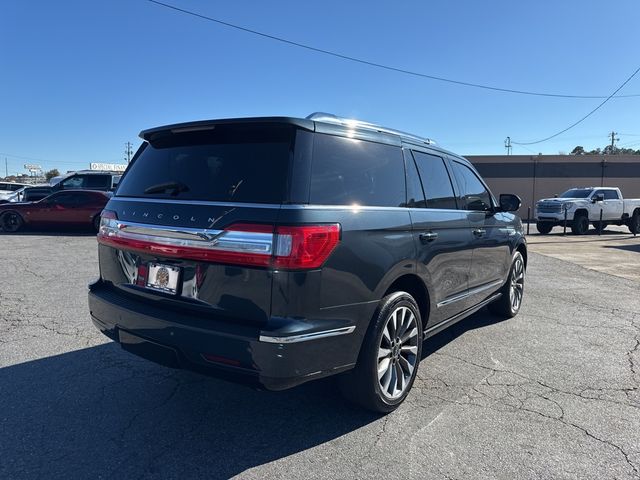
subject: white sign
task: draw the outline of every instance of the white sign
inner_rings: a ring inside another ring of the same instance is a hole
[[[127,166],[126,164],[99,163],[90,163],[90,170],[115,171],[113,172],[124,172]]]
[[[37,171],[42,170],[41,166],[36,164],[24,164],[24,168],[25,170],[34,171],[34,170]]]

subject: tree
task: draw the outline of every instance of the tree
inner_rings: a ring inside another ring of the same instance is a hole
[[[583,147],[584,146],[577,146],[571,151],[571,155],[583,155],[586,153]]]
[[[51,180],[52,178],[60,175],[60,173],[57,169],[53,168],[55,169],[50,170],[45,173],[45,177],[47,181]]]

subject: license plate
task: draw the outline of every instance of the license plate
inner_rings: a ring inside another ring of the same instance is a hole
[[[177,294],[178,283],[180,275],[180,268],[161,264],[150,263],[148,266],[148,272],[146,286],[148,288],[162,291],[173,294]]]

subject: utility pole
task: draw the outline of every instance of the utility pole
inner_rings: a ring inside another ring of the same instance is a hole
[[[126,142],[125,145],[125,157],[124,157],[128,164],[130,162],[132,154],[133,154],[132,146],[131,142]]]
[[[610,132],[609,136],[611,140],[611,153],[612,155],[615,151],[615,142],[620,140],[619,139],[617,136],[616,138],[617,132],[611,131],[613,132]]]
[[[510,137],[509,136],[505,139],[504,144],[504,145],[507,151],[507,155],[511,155],[512,148],[511,141]]]
[[[8,177],[8,161],[6,156],[5,159],[5,178]]]

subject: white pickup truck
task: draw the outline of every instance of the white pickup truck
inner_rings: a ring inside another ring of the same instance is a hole
[[[536,210],[537,228],[540,233],[545,234],[549,233],[554,226],[567,224],[574,234],[580,235],[587,234],[590,222],[597,229],[603,229],[609,224],[622,225],[627,225],[632,234],[640,233],[640,199],[623,199],[620,188],[604,187],[590,187],[586,188],[574,188],[567,191],[556,198],[542,199],[536,203]],[[602,210],[602,217],[599,216]]]

